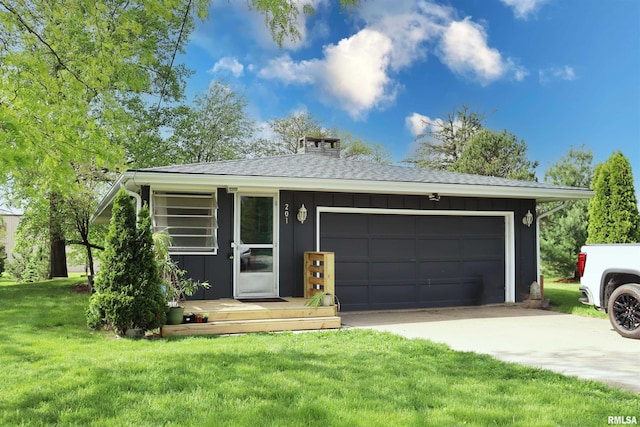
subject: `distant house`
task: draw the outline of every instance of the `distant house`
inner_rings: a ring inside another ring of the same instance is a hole
[[[305,138],[300,140],[298,154],[272,157],[130,170],[121,175],[114,186],[101,202],[95,216],[97,221],[108,221],[114,196],[122,185],[140,202],[150,203],[155,230],[167,230],[173,237],[173,255],[194,279],[208,280],[213,286],[194,295],[195,299],[246,298],[303,296],[303,252],[308,251],[335,251],[335,289],[343,310],[363,310],[474,305],[520,301],[537,275],[536,207],[538,203],[590,198],[591,190],[537,183],[354,161],[340,158],[340,140]]]
[[[12,251],[15,245],[15,234],[17,230],[18,225],[22,217],[21,215],[15,214],[4,210],[0,210],[0,215],[3,221],[5,232],[5,237],[4,241],[8,261],[13,260]]]

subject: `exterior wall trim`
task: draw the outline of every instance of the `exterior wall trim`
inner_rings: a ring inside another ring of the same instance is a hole
[[[515,265],[516,261],[515,250],[515,229],[514,212],[510,211],[478,211],[456,210],[425,210],[378,208],[360,208],[317,206],[316,211],[316,250],[320,251],[320,221],[322,213],[345,213],[368,214],[379,214],[408,215],[415,216],[419,215],[430,216],[464,216],[487,217],[503,217],[505,224],[505,302],[510,303],[515,303]]]

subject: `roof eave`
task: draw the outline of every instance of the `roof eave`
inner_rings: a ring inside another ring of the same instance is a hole
[[[590,199],[593,195],[593,190],[576,188],[546,188],[465,184],[354,180],[298,178],[255,176],[227,175],[193,174],[139,171],[128,171],[115,183],[132,187],[139,187],[143,185],[170,187],[179,187],[185,185],[215,187],[236,187],[240,189],[273,189],[284,190],[354,192],[388,194],[426,194],[437,193],[441,196],[513,198],[532,199],[541,202]],[[108,196],[115,197],[118,188],[110,192]]]

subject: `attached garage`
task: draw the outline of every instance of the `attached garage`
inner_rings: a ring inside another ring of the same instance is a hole
[[[320,250],[335,252],[336,272],[336,293],[340,299],[342,311],[479,305],[504,302],[512,299],[512,274],[507,268],[507,257],[513,256],[507,237],[513,224],[512,215],[504,212],[445,212],[374,209],[319,208],[319,232]]]

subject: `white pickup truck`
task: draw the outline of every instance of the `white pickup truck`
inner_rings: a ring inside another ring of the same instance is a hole
[[[614,330],[624,337],[629,338],[640,339],[640,244],[594,244],[583,246],[578,258],[578,272],[580,279],[580,290],[583,295],[580,299],[582,303],[593,306],[607,313]]]

